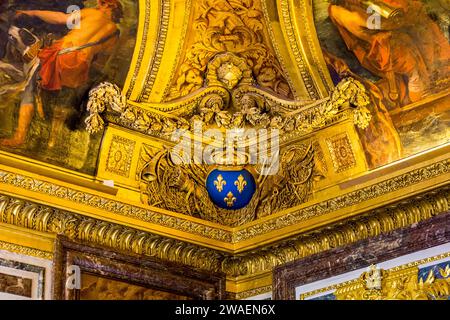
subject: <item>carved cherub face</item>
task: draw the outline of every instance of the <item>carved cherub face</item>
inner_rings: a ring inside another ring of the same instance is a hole
[[[186,82],[190,84],[202,85],[203,80],[199,71],[195,69],[192,69],[188,71],[186,75]]]
[[[275,69],[271,67],[266,67],[261,69],[260,73],[257,78],[259,83],[270,83],[274,81],[275,81],[277,74]]]
[[[218,79],[219,80],[223,83],[230,89],[234,88],[239,82],[242,78],[242,71],[232,63],[228,62],[223,64],[217,69],[217,73]]]
[[[257,107],[256,102],[250,95],[244,95],[241,100],[242,109],[244,112],[248,112],[253,108]]]

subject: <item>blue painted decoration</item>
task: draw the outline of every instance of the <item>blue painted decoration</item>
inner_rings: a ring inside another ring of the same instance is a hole
[[[418,274],[419,281],[421,280],[425,282],[431,270],[433,273],[435,278],[438,279],[443,279],[443,277],[439,271],[440,269],[445,270],[446,267],[450,265],[450,260],[448,261],[442,262],[437,264],[426,267],[420,268],[419,271],[419,276]]]
[[[221,208],[229,210],[237,210],[246,207],[250,202],[256,190],[256,183],[252,174],[247,169],[235,170],[214,169],[216,170],[211,171],[206,180],[206,187],[211,199],[215,205]]]

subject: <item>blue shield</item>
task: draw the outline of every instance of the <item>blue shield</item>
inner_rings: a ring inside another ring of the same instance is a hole
[[[249,204],[256,190],[256,183],[252,174],[245,169],[239,170],[224,170],[216,169],[211,171],[206,180],[206,187],[210,197],[214,204],[221,208],[229,210],[237,210],[243,208]]]

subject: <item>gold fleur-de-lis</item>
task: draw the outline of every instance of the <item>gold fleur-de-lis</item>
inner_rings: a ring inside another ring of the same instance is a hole
[[[234,185],[237,186],[239,193],[242,193],[244,189],[247,184],[247,182],[244,178],[243,175],[239,175],[238,179],[234,182]]]
[[[226,185],[226,181],[224,180],[222,175],[220,173],[217,177],[217,178],[214,182],[214,184],[219,192],[221,192],[223,191],[223,187]]]
[[[226,198],[224,198],[224,200],[228,207],[233,207],[234,204],[237,200],[234,196],[232,192],[230,192],[228,193]]]
[[[450,276],[450,265],[446,265],[445,269],[440,268],[439,271],[442,277],[445,278],[449,278]]]

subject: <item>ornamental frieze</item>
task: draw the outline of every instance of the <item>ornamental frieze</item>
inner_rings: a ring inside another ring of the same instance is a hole
[[[253,85],[253,81],[250,76],[244,84],[240,85],[233,79],[246,70],[236,67],[227,71],[227,80],[221,77],[221,73],[211,75],[209,80],[212,84],[183,99],[163,104],[138,104],[131,102],[127,102],[116,85],[104,82],[91,90],[88,105],[89,116],[85,121],[88,132],[94,133],[103,129],[106,122],[116,123],[125,127],[153,136],[169,140],[176,130],[192,130],[195,121],[201,121],[204,126],[210,128],[237,129],[241,128],[272,129],[280,130],[284,141],[290,141],[338,122],[344,117],[348,118],[359,128],[363,130],[367,128],[372,118],[371,113],[368,108],[371,103],[364,86],[358,81],[352,78],[343,79],[328,98],[316,101],[308,100],[296,102],[275,96]],[[231,66],[234,55],[228,54],[217,58],[222,60],[222,65]],[[210,64],[214,64],[217,60],[213,60]]]
[[[450,194],[447,186],[397,203],[386,208],[382,208],[330,227],[326,227],[252,250],[245,253],[226,253],[205,247],[143,231],[126,226],[87,217],[78,214],[49,207],[11,197],[4,195],[0,195],[0,222],[38,231],[62,235],[74,240],[80,240],[135,253],[158,257],[163,260],[180,263],[197,268],[214,272],[221,271],[232,277],[256,274],[269,271],[277,266],[317,253],[389,232],[421,222],[440,214],[448,213],[450,201]]]
[[[193,164],[177,165],[170,151],[166,149],[159,151],[144,147],[140,157],[144,163],[139,175],[147,203],[154,206],[234,227],[239,226],[265,216],[302,204],[310,198],[312,192],[314,179],[321,177],[321,173],[314,166],[314,151],[311,145],[300,144],[291,146],[281,151],[281,167],[276,175],[265,175],[258,166],[243,165],[228,167],[203,164]]]
[[[337,209],[348,207],[391,193],[449,173],[450,161],[447,159],[430,165],[375,184],[320,203],[299,209],[260,224],[256,224],[249,227],[244,226],[232,232],[222,229],[219,225],[215,227],[186,219],[167,215],[160,212],[132,205],[119,201],[47,182],[42,180],[0,170],[0,183],[8,186],[12,186],[39,193],[104,210],[112,213],[153,223],[204,237],[229,243],[238,243],[285,227],[294,225],[299,222],[331,213]]]

